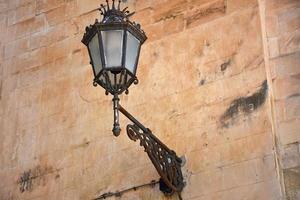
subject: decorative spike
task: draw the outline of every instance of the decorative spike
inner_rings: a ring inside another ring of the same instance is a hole
[[[112,9],[115,10],[115,0],[112,0],[113,4],[112,2]]]
[[[110,10],[110,8],[108,0],[106,0],[108,10]]]
[[[128,14],[127,13],[126,18],[128,18],[135,14],[135,12],[133,12]]]
[[[120,8],[121,0],[119,0],[118,7],[119,12],[120,10]]]
[[[125,7],[122,11],[123,12],[125,12],[128,8],[129,7]]]
[[[101,6],[103,10],[103,14],[105,14],[107,12],[105,7],[102,3]]]

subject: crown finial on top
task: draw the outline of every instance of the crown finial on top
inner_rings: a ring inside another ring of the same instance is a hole
[[[103,23],[107,22],[116,21],[122,21],[126,20],[134,14],[134,12],[130,13],[131,12],[127,10],[128,8],[129,7],[125,7],[122,11],[121,8],[121,0],[118,0],[118,6],[116,6],[116,0],[112,0],[112,2],[111,7],[109,1],[110,0],[106,0],[106,6],[102,4],[101,4],[99,9],[98,9],[103,17]]]

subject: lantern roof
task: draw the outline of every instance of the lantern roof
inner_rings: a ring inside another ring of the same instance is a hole
[[[118,25],[123,25],[123,27],[127,26],[129,30],[130,29],[133,30],[140,37],[142,44],[147,38],[145,34],[145,33],[141,28],[140,24],[133,22],[132,22],[128,19],[136,13],[128,11],[128,6],[121,10],[121,0],[118,1],[118,5],[115,5],[115,0],[112,0],[112,5],[109,4],[108,0],[106,0],[106,5],[101,4],[99,9],[98,7],[98,9],[103,17],[103,18],[101,22],[100,23],[98,19],[96,19],[94,24],[86,27],[86,31],[83,38],[82,42],[87,45],[87,44],[96,31],[97,27],[111,26]]]

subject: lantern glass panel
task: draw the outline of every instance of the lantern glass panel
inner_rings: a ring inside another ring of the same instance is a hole
[[[138,55],[140,46],[140,41],[128,31],[127,34],[127,40],[126,53],[125,66],[128,70],[134,74],[135,72],[135,71],[137,60]]]
[[[106,67],[110,68],[117,67],[121,67],[122,63],[122,57],[123,43],[124,31],[122,30],[109,30],[107,31],[101,31],[102,37],[103,42],[104,54],[105,59]]]
[[[98,75],[102,68],[101,56],[100,55],[99,43],[98,34],[95,34],[95,35],[92,39],[88,45],[90,53],[93,66],[95,75],[96,76]]]

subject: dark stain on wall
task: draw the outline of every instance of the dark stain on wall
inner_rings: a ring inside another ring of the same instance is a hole
[[[19,181],[21,194],[22,193],[26,191],[30,191],[32,188],[32,175],[31,170],[30,170],[23,172],[23,173],[20,178]]]
[[[199,86],[201,86],[205,84],[206,80],[204,79],[203,79],[199,82]]]
[[[231,102],[230,106],[221,117],[220,120],[222,127],[229,127],[229,125],[234,124],[234,122],[236,118],[239,114],[250,114],[254,111],[258,109],[260,107],[265,103],[267,97],[268,87],[267,81],[265,80],[262,84],[260,89],[254,93],[250,96],[237,98]]]
[[[33,186],[46,185],[47,182],[46,177],[47,175],[52,174],[56,174],[54,179],[58,179],[60,177],[58,173],[59,171],[60,170],[55,170],[51,167],[44,167],[38,166],[33,169],[28,170],[23,172],[20,177],[18,181],[20,192],[23,193],[27,191],[29,192],[33,190]]]
[[[223,63],[220,67],[222,72],[223,72],[230,66],[231,62],[230,58],[229,60]]]

